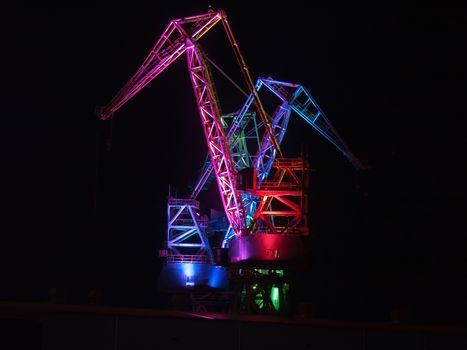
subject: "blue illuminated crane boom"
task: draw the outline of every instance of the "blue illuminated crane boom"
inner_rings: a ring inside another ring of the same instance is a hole
[[[362,163],[353,153],[309,92],[306,88],[299,84],[292,83],[275,80],[270,78],[258,78],[254,89],[259,92],[263,86],[275,95],[282,102],[271,116],[271,129],[280,145],[286,132],[290,115],[292,110],[342,153],[350,162],[356,170],[362,170],[366,168]],[[256,150],[250,149],[245,149],[242,161],[235,164],[243,164],[243,168],[252,167],[256,169],[257,175],[256,182],[261,183],[267,179],[276,158],[275,148],[268,135],[264,134]],[[258,128],[262,126],[261,122],[247,124],[244,122],[253,102],[253,97],[251,93],[242,107],[230,125],[226,134],[231,154],[236,154],[235,149],[246,135],[255,134],[259,138]],[[195,187],[191,195],[193,199],[197,197],[212,174],[212,165],[206,163],[203,167]],[[247,217],[252,218],[255,214],[259,198],[254,198],[250,195],[242,194],[244,205],[247,210]],[[226,233],[222,246],[226,247],[233,236],[233,231],[229,228]],[[243,169],[237,165],[235,171],[239,171]]]
[[[351,163],[358,170],[364,170],[366,167],[353,153],[309,92],[306,88],[299,84],[278,81],[271,78],[258,78],[255,88],[258,93],[263,85],[278,97],[282,102],[278,110],[271,118],[273,124],[275,118],[279,119],[279,112],[283,113],[288,109],[295,112],[306,122],[310,125],[321,135],[339,150]],[[234,148],[241,138],[236,133],[246,114],[250,109],[253,102],[253,96],[250,94],[227,133],[227,139],[230,145],[230,149]],[[255,160],[256,165],[262,164],[267,157],[268,161],[264,167],[258,171],[258,180],[262,180],[266,178],[274,160],[276,156],[264,157],[269,152],[273,152],[274,148],[272,147],[270,142],[266,142],[258,153]],[[203,167],[196,185],[191,193],[190,198],[196,198],[204,187],[207,181],[212,174],[213,167],[207,162]],[[280,136],[275,137],[280,144],[286,131],[288,116],[281,125],[281,129]],[[294,89],[287,92],[286,87]],[[261,127],[261,121],[256,124]],[[253,131],[249,130],[243,132],[248,133]],[[280,125],[276,122],[275,126]]]
[[[269,89],[280,99],[284,102],[288,102],[291,109],[295,112],[305,121],[327,140],[337,148],[352,164],[358,170],[364,170],[366,167],[353,153],[344,141],[307,89],[301,85],[278,81],[268,78],[260,78],[264,85]],[[284,87],[290,87],[294,89],[292,92],[288,92]]]

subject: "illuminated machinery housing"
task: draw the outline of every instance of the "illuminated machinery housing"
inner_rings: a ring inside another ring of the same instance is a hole
[[[303,264],[306,253],[300,237],[308,234],[306,219],[306,189],[308,165],[302,158],[284,158],[280,145],[285,134],[290,114],[294,111],[317,131],[339,149],[356,167],[360,165],[306,89],[299,85],[261,78],[254,85],[247,67],[226,17],[224,11],[210,11],[206,14],[172,20],[136,73],[105,107],[96,108],[96,112],[103,121],[112,116],[122,106],[183,54],[187,54],[188,69],[208,149],[208,162],[204,165],[198,182],[189,198],[185,199],[169,197],[168,205],[167,246],[160,252],[167,259],[159,278],[159,288],[168,291],[191,291],[195,289],[222,290],[235,288],[238,295],[247,295],[236,299],[242,305],[248,304],[248,300],[253,300],[259,311],[280,311],[284,307],[278,301],[285,298],[288,285],[284,276],[284,268],[292,265]],[[223,25],[249,91],[246,102],[238,112],[228,115],[222,114],[208,61],[213,63],[204,52],[198,41],[219,22]],[[214,174],[228,225],[224,232],[221,247],[229,251],[230,276],[225,267],[219,265],[206,234],[207,222],[199,213],[199,202],[195,199],[209,181],[210,175]],[[267,114],[258,93],[263,86],[279,99],[279,105]],[[235,283],[229,287],[228,278]]]
[[[272,180],[258,182],[250,187],[243,188],[243,195],[259,198],[252,220],[252,234],[231,240],[229,245],[230,275],[232,286],[236,290],[233,308],[238,312],[255,313],[286,313],[290,312],[289,291],[295,283],[293,276],[295,271],[300,270],[307,265],[306,259],[307,253],[302,237],[308,235],[307,218],[307,201],[308,165],[303,158],[276,158],[271,169]]]

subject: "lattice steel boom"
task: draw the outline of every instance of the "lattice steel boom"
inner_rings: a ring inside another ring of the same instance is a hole
[[[97,115],[104,120],[112,116],[115,112],[155,78],[185,52],[187,52],[189,72],[199,110],[212,164],[216,177],[226,215],[236,235],[241,236],[246,234],[245,213],[240,196],[236,189],[236,180],[231,158],[225,134],[221,124],[221,109],[215,91],[209,68],[201,48],[197,42],[202,37],[218,22],[222,23],[253,100],[266,131],[275,147],[276,151],[280,154],[279,144],[276,138],[253,83],[247,66],[228,22],[226,15],[223,11],[211,11],[202,15],[172,20],[135,74],[105,107],[96,108]]]

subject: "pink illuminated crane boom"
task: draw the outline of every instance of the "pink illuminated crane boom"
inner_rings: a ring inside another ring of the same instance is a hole
[[[97,108],[95,113],[103,120],[107,119],[183,54],[187,53],[188,68],[211,160],[216,177],[226,216],[236,236],[240,237],[247,234],[246,226],[246,216],[240,193],[236,190],[236,177],[224,129],[221,123],[221,110],[212,78],[211,72],[204,53],[198,42],[205,34],[219,22],[222,23],[249,90],[254,98],[254,102],[266,131],[273,143],[278,154],[281,154],[279,143],[272,131],[270,121],[265,112],[253,83],[249,72],[224,12],[212,10],[205,14],[172,20],[158,40],[141,66],[133,76],[106,106]]]
[[[192,41],[196,41],[209,31],[221,18],[219,13],[209,13],[203,15],[195,16],[171,21],[150,52],[138,70],[131,78],[118,92],[106,106],[97,108],[96,112],[101,119],[105,120],[110,117],[121,107],[176,60],[178,58],[185,53],[188,47],[186,40],[188,34],[183,28],[183,24],[194,24],[189,37]]]

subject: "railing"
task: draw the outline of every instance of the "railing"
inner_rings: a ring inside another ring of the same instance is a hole
[[[169,254],[171,255],[167,255],[167,262],[188,263],[209,263],[209,258],[205,255],[197,255],[173,254]]]
[[[173,226],[194,226],[194,222],[192,218],[183,219],[185,218],[183,218],[179,218],[181,219],[177,219],[170,225]],[[201,216],[196,218],[196,223],[199,225],[204,227],[208,225],[208,221],[205,217],[201,217]]]
[[[301,186],[297,184],[292,183],[272,182],[260,182],[262,183],[257,183],[257,190],[285,190],[289,191],[290,190],[295,190],[297,191],[301,190]]]
[[[290,168],[297,168],[297,167],[301,168],[305,165],[304,164],[303,158],[276,158],[275,161],[275,166],[278,167],[283,168],[281,167]]]
[[[171,205],[190,205],[196,207],[194,208],[199,208],[199,201],[198,201],[194,199],[180,199],[171,197],[170,199],[169,197],[168,204]]]

